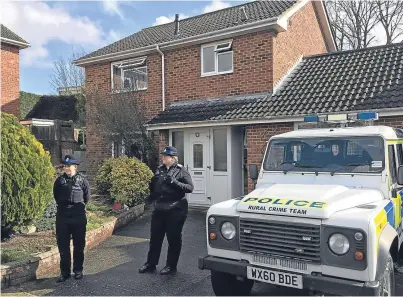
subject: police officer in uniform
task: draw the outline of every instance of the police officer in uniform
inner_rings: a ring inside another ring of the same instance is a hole
[[[73,269],[75,279],[81,279],[83,275],[84,250],[85,246],[86,226],[87,222],[86,213],[86,205],[90,199],[90,189],[89,184],[85,177],[77,171],[80,161],[73,155],[66,155],[62,162],[64,165],[64,174],[55,180],[53,191],[57,206],[56,223],[56,233],[57,243],[60,255],[60,267],[61,273],[56,282],[64,282],[71,276],[71,263],[70,240],[72,237],[73,243]]]
[[[178,164],[178,153],[176,148],[172,147],[166,147],[162,153],[162,165],[158,167],[150,183],[150,200],[154,202],[154,208],[151,220],[151,236],[147,262],[139,269],[139,273],[154,272],[158,264],[163,241],[166,233],[169,246],[166,265],[159,273],[165,275],[177,272],[177,265],[181,250],[182,244],[182,230],[188,214],[188,202],[184,194],[193,192],[193,185],[191,177],[187,170],[182,165]]]

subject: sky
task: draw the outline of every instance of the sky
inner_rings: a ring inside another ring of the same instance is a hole
[[[71,57],[73,53],[91,52],[134,33],[144,28],[173,21],[176,13],[180,14],[180,19],[240,4],[245,1],[214,0],[206,1],[117,1],[113,0],[97,1],[13,1],[1,0],[0,22],[27,41],[31,46],[20,51],[20,90],[43,95],[57,92],[51,87],[50,79],[55,61]]]
[[[128,36],[144,28],[173,21],[176,13],[180,15],[180,19],[213,11],[240,4],[248,1],[236,0],[180,1],[119,1],[114,0],[94,1],[16,1],[0,0],[0,22],[30,43],[30,47],[20,52],[20,90],[41,95],[55,93],[50,84],[50,77],[53,71],[54,61],[71,57],[73,53],[88,53]]]

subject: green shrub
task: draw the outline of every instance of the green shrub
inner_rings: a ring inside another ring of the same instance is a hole
[[[1,161],[2,165],[1,190],[1,213],[3,226],[19,226],[27,224],[43,215],[44,210],[54,197],[52,191],[55,172],[50,160],[50,154],[43,149],[42,144],[36,140],[29,130],[20,124],[15,116],[4,113],[1,113]]]
[[[1,263],[3,264],[16,261],[21,261],[29,258],[30,254],[28,252],[20,250],[7,249],[3,248],[1,254]]]
[[[149,194],[149,182],[153,174],[147,165],[137,159],[124,156],[123,157],[107,159],[100,168],[96,177],[96,187],[99,194],[108,196],[114,200],[114,201],[124,203],[130,207],[143,203]]]

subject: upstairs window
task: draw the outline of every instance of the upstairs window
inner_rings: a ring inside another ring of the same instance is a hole
[[[143,58],[139,58],[112,63],[112,87],[111,85],[113,91],[118,91],[122,90],[133,91],[146,90],[148,85],[148,75],[147,71],[146,58],[142,57]]]
[[[201,75],[204,76],[231,73],[233,72],[233,60],[232,41],[227,41],[222,43],[206,45],[202,46],[201,53]]]

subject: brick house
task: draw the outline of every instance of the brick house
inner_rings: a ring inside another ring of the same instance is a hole
[[[2,111],[16,115],[18,118],[20,115],[20,103],[19,99],[20,87],[19,51],[28,47],[29,47],[29,43],[0,23],[1,35],[0,39],[1,43],[1,107]]]
[[[133,75],[142,82],[141,87],[148,104],[148,129],[157,135],[159,149],[169,144],[178,147],[181,162],[189,169],[195,184],[195,191],[188,197],[191,205],[206,206],[241,195],[250,190],[252,185],[246,174],[247,164],[260,164],[267,140],[273,135],[298,128],[305,114],[364,109],[382,109],[380,122],[401,125],[403,118],[403,103],[401,97],[387,106],[376,105],[383,95],[377,86],[364,86],[367,81],[402,87],[402,80],[391,77],[391,69],[402,71],[402,54],[399,45],[358,52],[335,53],[336,48],[329,25],[326,11],[321,1],[255,1],[210,13],[146,29],[79,59],[74,63],[86,68],[86,87],[93,87],[108,92],[120,87]],[[105,144],[91,119],[91,106],[87,105],[87,149],[88,171],[90,175],[95,174],[99,162],[112,154],[110,144]],[[355,67],[350,72],[349,62]],[[368,66],[374,61],[376,67]],[[381,74],[377,67],[383,67]],[[362,81],[357,77],[362,74]],[[368,95],[372,100],[365,100]],[[351,86],[352,81],[358,85]],[[394,96],[392,91],[388,96]]]

